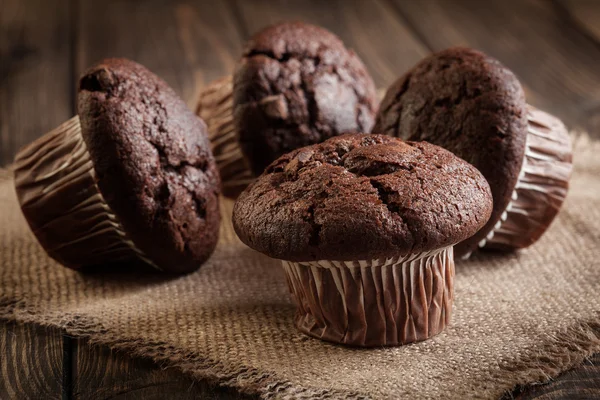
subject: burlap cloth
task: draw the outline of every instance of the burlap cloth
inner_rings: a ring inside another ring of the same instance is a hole
[[[516,385],[546,380],[578,363],[600,347],[600,144],[582,136],[575,139],[575,169],[568,201],[546,235],[531,248],[512,255],[478,255],[467,262],[457,261],[456,301],[452,327],[430,341],[404,347],[369,350],[349,349],[302,336],[293,326],[294,307],[287,290],[280,264],[247,248],[237,240],[229,222],[232,202],[223,202],[223,222],[220,245],[210,261],[197,272],[183,277],[113,273],[81,274],[61,267],[46,256],[31,234],[18,209],[9,172],[0,172],[0,318],[64,328],[71,335],[89,337],[91,341],[152,358],[163,365],[176,367],[189,374],[270,398],[373,397],[377,398],[498,397]]]

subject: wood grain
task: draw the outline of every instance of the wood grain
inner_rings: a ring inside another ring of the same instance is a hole
[[[600,45],[600,2],[596,0],[555,0],[555,6],[559,8],[559,12],[562,11],[567,18],[571,18],[571,21],[582,29],[585,33],[589,34],[590,38],[595,41]]]
[[[360,0],[306,1],[302,0],[282,1],[262,0],[249,2],[242,0],[237,0],[236,5],[239,9],[240,25],[244,27],[247,37],[268,25],[285,20],[300,20],[322,26],[337,34],[347,46],[355,50],[367,67],[378,87],[386,87],[399,75],[429,53],[428,49],[404,26],[387,3],[378,1],[374,2]]]
[[[481,2],[470,0],[458,0],[450,3],[443,0],[426,0],[418,2],[399,0],[390,0],[394,5],[398,14],[433,52],[456,44],[478,48],[499,59],[517,74],[524,86],[529,102],[562,118],[572,128],[583,128],[593,136],[600,138],[600,76],[597,65],[600,60],[600,47],[592,36],[600,23],[600,2],[573,0],[564,5],[534,0]],[[599,397],[597,392],[600,387],[600,356],[596,355],[585,365],[568,372],[547,385],[519,388],[513,395],[523,399],[540,398],[555,399],[578,398],[590,398],[590,392]],[[573,18],[579,18],[579,24],[572,23]],[[445,34],[439,34],[442,26]]]
[[[148,360],[131,358],[125,354],[112,351],[105,347],[90,346],[86,340],[77,340],[75,356],[73,363],[73,385],[72,398],[86,400],[117,399],[143,399],[148,400],[157,399],[251,399],[240,395],[232,390],[212,386],[200,381],[195,381],[174,369],[162,369],[154,363]]]
[[[325,26],[337,34],[361,56],[379,86],[386,86],[430,52],[454,45],[467,45],[479,48],[498,58],[515,71],[523,82],[530,102],[560,116],[572,127],[583,127],[600,138],[600,0],[517,0],[513,1],[445,0],[330,0],[272,0],[213,2],[180,0],[173,2],[154,0],[142,2],[111,0],[99,2],[80,0],[0,0],[0,165],[9,162],[18,148],[71,116],[74,110],[74,85],[77,77],[88,65],[104,57],[125,56],[140,62],[161,76],[193,106],[200,88],[210,81],[232,71],[241,52],[243,41],[265,25],[286,19],[299,19]],[[150,361],[131,358],[124,354],[89,345],[86,340],[63,338],[58,331],[0,323],[0,398],[68,398],[89,399],[112,398],[243,398],[233,392],[193,381],[176,370],[165,370]],[[550,384],[517,389],[506,398],[533,399],[600,398],[600,355],[596,355],[583,365],[562,375]]]
[[[242,34],[230,9],[222,2],[178,2],[152,1],[138,2],[116,1],[91,2],[80,0],[77,26],[76,67],[77,75],[97,60],[108,57],[126,57],[139,62],[167,81],[187,102],[193,108],[200,89],[209,82],[231,72],[241,52]],[[73,385],[72,398],[77,399],[155,399],[172,398],[185,399],[242,398],[231,391],[210,386],[203,382],[193,381],[174,369],[164,370],[147,360],[133,359],[121,353],[115,353],[104,347],[92,347],[84,340],[75,340],[73,347]]]
[[[518,400],[543,399],[549,400],[568,399],[600,399],[600,354],[596,354],[580,366],[564,373],[550,383],[546,384],[517,388],[511,397]],[[509,395],[504,398],[509,398]]]
[[[70,7],[68,2],[57,0],[0,0],[0,166],[10,163],[18,149],[32,140],[52,129],[71,116],[72,112],[71,55]]]
[[[51,399],[60,398],[62,393],[61,389],[63,376],[62,353],[62,337],[60,331],[53,329],[12,323],[0,322],[0,399]]]
[[[231,71],[241,51],[241,37],[231,10],[226,7],[224,2],[170,2],[159,0],[152,0],[143,2],[110,0],[101,2],[80,0],[79,5],[77,29],[77,58],[76,67],[77,75],[81,73],[91,64],[107,57],[127,57],[144,65],[165,80],[183,97],[190,106],[195,105],[198,92],[205,84]]]
[[[595,43],[597,48],[600,48],[600,1],[594,0],[554,0],[554,4],[557,10],[563,17],[567,23],[571,24]],[[587,117],[590,119],[586,125],[593,137],[600,138],[600,107],[597,102],[590,105],[586,111]],[[596,94],[599,90],[597,86],[592,89]],[[600,63],[600,59],[596,59],[596,64]]]
[[[443,0],[427,0],[419,1],[392,0],[398,13],[426,43],[431,50],[438,50],[457,45],[465,45],[477,48],[500,60],[517,74],[525,88],[529,103],[561,117],[571,128],[583,128],[600,137],[600,76],[597,65],[600,58],[600,46],[578,27],[569,22],[566,14],[552,2],[539,0],[505,1],[490,1],[458,0],[450,2]],[[440,27],[444,27],[444,33],[440,35]]]

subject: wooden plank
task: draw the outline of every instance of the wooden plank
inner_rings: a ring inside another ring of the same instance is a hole
[[[62,357],[62,336],[60,331],[55,329],[37,327],[32,325],[22,325],[1,321],[0,326],[0,399],[49,399],[60,398],[62,393],[62,378],[63,374]]]
[[[543,385],[520,388],[510,397],[519,400],[542,399],[551,400],[566,399],[596,399],[600,398],[600,354],[596,354],[580,366],[561,375],[551,383]]]
[[[157,399],[250,399],[250,397],[239,395],[233,390],[215,387],[201,381],[195,381],[174,369],[162,369],[151,361],[127,356],[126,354],[112,351],[105,347],[91,346],[84,340],[77,340],[76,351],[77,356],[74,362],[73,369],[76,373],[72,395],[73,399],[91,400],[112,399],[143,399],[148,400]]]
[[[241,20],[233,21],[219,3],[215,2],[207,12],[198,5],[177,6],[172,10],[160,2],[141,5],[125,2],[111,2],[98,5],[90,2],[81,5],[77,71],[95,60],[110,56],[126,56],[141,62],[163,77],[191,103],[197,94],[189,88],[200,86],[208,81],[232,70],[241,53],[242,40],[235,28]],[[181,398],[246,398],[234,392],[211,387],[201,382],[194,383],[175,371],[161,371],[151,362],[130,358],[123,354],[114,353],[107,349],[90,347],[85,340],[78,340],[74,350],[73,381],[73,398],[89,399],[112,398],[161,398],[177,396]],[[397,73],[387,65],[402,69],[420,59],[426,50],[415,42],[399,51],[391,46],[373,49],[369,42],[364,40],[364,35],[392,35],[404,37],[407,43],[414,40],[402,25],[389,16],[389,11],[381,7],[370,8],[359,2],[360,8],[343,8],[344,22],[341,26],[335,17],[324,20],[323,16],[337,14],[338,1],[334,6],[316,2],[305,8],[300,2],[280,4],[278,8],[267,2],[259,2],[242,10],[244,24],[256,24],[256,27],[246,28],[245,37],[250,29],[255,30],[273,21],[255,18],[251,13],[254,9],[270,11],[265,15],[280,20],[283,14],[290,12],[289,18],[305,17],[310,10],[314,22],[327,26],[369,58],[369,66],[376,71],[379,81],[389,83]],[[384,23],[370,26],[377,32],[357,30],[359,16],[365,13],[370,17],[382,19]],[[143,26],[153,26],[153,31],[142,41],[129,40],[128,33],[137,30],[143,30]],[[319,9],[319,4],[326,6],[327,10]]]
[[[72,52],[71,33],[71,11],[68,2],[57,0],[2,0],[0,4],[0,104],[0,166],[10,163],[19,148],[50,130],[71,116],[73,112]],[[62,335],[58,330],[1,322],[0,327],[0,398],[60,398],[63,374]]]
[[[112,1],[94,2],[79,0],[77,30],[77,74],[81,73],[91,64],[105,57],[126,57],[141,63],[167,81],[187,102],[190,106],[194,106],[200,88],[212,80],[231,72],[241,53],[242,38],[234,16],[223,2],[168,2],[156,0],[142,2]],[[73,399],[103,399],[107,398],[132,399],[152,399],[173,398],[184,399],[243,398],[230,391],[210,386],[203,382],[193,381],[175,369],[164,370],[150,361],[130,358],[126,354],[113,352],[105,347],[92,347],[84,340],[74,340],[73,353]]]
[[[235,62],[241,53],[241,37],[232,14],[223,2],[169,2],[157,0],[140,2],[134,1],[88,1],[80,0],[77,28],[77,74],[81,73],[93,63],[108,57],[127,57],[144,65],[165,80],[183,97],[190,106],[195,105],[200,88],[209,82],[233,70]]]
[[[535,0],[509,1],[498,0],[486,1],[458,0],[450,2],[443,0],[406,1],[402,0],[392,0],[399,14],[428,45],[433,51],[456,45],[466,45],[480,49],[500,60],[518,75],[525,88],[529,102],[562,118],[568,126],[584,128],[600,138],[600,74],[597,65],[600,58],[600,46],[578,27],[568,21],[560,8],[547,1]]]
[[[140,5],[133,2],[83,2],[79,5],[77,74],[96,59],[109,56],[127,56],[142,62],[161,75],[190,102],[194,101],[198,86],[231,70],[240,52],[240,38],[268,23],[285,18],[304,19],[323,25],[337,33],[364,58],[379,85],[388,83],[426,53],[426,48],[397,20],[386,2],[379,2],[372,5],[357,1],[339,11],[336,7],[343,2],[310,2],[286,1],[274,6],[272,2],[263,1],[251,6],[244,4],[239,19],[247,25],[243,36],[238,33],[235,21],[220,1],[209,5],[181,3],[176,5],[153,1]],[[47,123],[52,127],[70,115],[72,79],[70,75],[64,99],[60,100],[60,70],[53,67],[49,74],[44,60],[53,60],[59,48],[70,41],[56,39],[31,53],[27,49],[30,43],[45,43],[52,34],[46,29],[47,37],[32,36],[24,27],[22,35],[7,32],[20,32],[9,27],[17,21],[28,27],[34,23],[44,26],[65,13],[67,3],[38,1],[41,8],[12,0],[0,5],[0,56],[0,155],[4,152],[11,140],[22,138],[6,127],[7,118],[30,110],[31,105],[45,104],[48,110],[64,108],[65,117],[51,111],[28,121],[22,115],[10,126],[19,127]],[[132,360],[119,353],[112,353],[105,348],[91,349],[86,342],[77,340],[73,350],[73,396],[81,398],[112,397],[137,398],[152,396],[172,398],[176,393],[182,393],[180,398],[205,396],[203,390],[195,391],[201,384],[195,383],[188,397],[190,381],[174,371],[163,371],[148,361]],[[35,366],[45,351],[36,350],[34,360],[19,365],[13,356],[5,357],[8,347],[22,349],[21,354],[34,348],[62,348],[59,334],[17,332],[13,330],[10,337],[0,334],[2,382],[0,386],[0,398],[27,397],[14,395],[21,382],[37,385],[45,379],[31,375],[48,368],[18,370],[9,366],[20,365]],[[587,382],[598,378],[600,361],[597,356],[593,361],[595,368],[584,366],[585,373],[574,370],[573,387],[585,390],[564,392],[564,388],[555,391],[572,396],[590,394],[598,385],[586,388]],[[473,37],[465,26],[474,23],[465,18],[444,29],[446,39],[456,43],[470,44]],[[526,82],[528,90],[538,97],[557,92],[567,99],[581,93],[562,92],[562,87],[551,87],[542,92],[544,81],[535,85],[536,91]],[[9,80],[13,92],[36,86],[41,93],[23,93],[16,103],[6,88]],[[55,387],[44,393],[45,398],[57,398]],[[568,82],[578,71],[569,71],[561,66]],[[417,31],[433,48],[432,41],[440,40]],[[553,384],[535,388],[546,390],[563,381],[563,376]],[[207,396],[221,397],[221,393],[212,389]],[[61,355],[59,350],[53,361],[61,365]],[[579,30],[578,40],[591,40]],[[557,19],[555,28],[559,30],[565,19]],[[36,77],[31,85],[25,78],[31,74]],[[414,20],[402,11],[405,18],[414,27]],[[528,2],[526,6],[535,9],[540,3]],[[32,129],[33,134],[40,135],[46,130]],[[595,112],[593,107],[582,110],[589,114]],[[259,5],[267,15],[254,11]],[[519,34],[515,33],[508,41],[518,40]],[[510,18],[510,26],[522,27]],[[23,36],[25,46],[17,45]],[[2,391],[10,385],[12,392]],[[592,93],[598,85],[588,88]],[[54,387],[42,382],[44,388]],[[473,7],[476,2],[464,3]],[[57,385],[60,391],[60,372]],[[45,372],[40,376],[54,376]],[[435,20],[430,28],[436,29]],[[11,84],[18,81],[26,85]],[[27,15],[19,13],[26,9]]]
[[[0,0],[0,166],[10,163],[19,148],[52,129],[72,115],[71,49],[70,30],[70,11],[68,2],[57,0]]]
[[[361,58],[372,75],[375,82],[379,87],[387,86],[399,75],[429,53],[428,49],[419,41],[395,15],[388,3],[378,1],[370,2],[359,0],[333,0],[329,1],[307,0],[278,1],[268,0],[251,1],[237,0],[236,4],[239,10],[240,25],[245,27],[247,37],[265,26],[286,20],[301,20],[323,26],[338,35],[348,47],[353,48]]]
[[[595,1],[569,0],[563,9],[559,4],[532,0],[514,1],[497,0],[482,2],[459,0],[449,2],[442,0],[427,0],[416,2],[408,0],[391,0],[399,15],[433,52],[455,45],[471,46],[480,49],[502,61],[518,75],[524,85],[529,102],[561,117],[569,126],[587,129],[591,135],[600,138],[600,70],[596,67],[600,57],[600,47],[595,39],[600,22],[600,2]],[[595,355],[589,362],[562,375],[550,384],[519,389],[506,397],[557,399],[588,398],[600,397],[600,355]],[[565,10],[570,10],[581,25],[573,24]]]
[[[600,44],[600,1],[594,0],[558,0],[555,4],[567,17],[572,19],[573,23],[577,24],[583,31],[588,33],[591,39]]]

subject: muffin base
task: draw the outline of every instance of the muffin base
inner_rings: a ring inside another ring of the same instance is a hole
[[[346,345],[366,347],[385,346],[395,346],[425,340],[443,331],[450,321],[453,299],[454,271],[453,246],[433,251],[381,260],[300,262],[282,261],[290,291],[298,306],[295,322],[298,329],[308,335],[324,340]]]
[[[34,234],[49,255],[67,267],[78,269],[88,266],[107,264],[129,260],[139,260],[158,269],[129,238],[118,218],[106,202],[96,183],[94,167],[82,136],[79,118],[76,116],[24,148],[15,157],[15,183],[17,195],[21,208]]]
[[[551,115],[533,107],[529,106],[528,113],[528,130],[525,157],[518,181],[512,194],[512,198],[504,212],[492,231],[477,245],[481,248],[514,249],[527,247],[537,241],[547,229],[558,212],[567,195],[572,168],[572,149],[568,132],[563,123],[558,119]]]
[[[222,191],[225,196],[236,198],[253,179],[253,175],[244,157],[234,128],[233,115],[233,77],[229,75],[211,83],[201,93],[196,112],[207,124],[212,151],[222,179]]]

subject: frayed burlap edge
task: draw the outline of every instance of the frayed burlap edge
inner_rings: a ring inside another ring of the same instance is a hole
[[[359,393],[351,393],[321,388],[300,387],[286,380],[281,379],[275,374],[264,373],[254,368],[239,365],[231,366],[219,361],[205,358],[198,354],[183,351],[166,342],[148,342],[132,337],[116,337],[101,324],[91,318],[75,314],[46,315],[42,317],[26,305],[0,299],[0,320],[30,324],[60,329],[70,336],[87,339],[91,345],[106,346],[114,350],[124,352],[132,356],[150,359],[164,369],[175,368],[195,379],[204,380],[211,384],[235,389],[250,395],[257,395],[265,399],[324,399],[329,398],[362,399],[369,396]],[[495,382],[496,389],[491,390],[485,389],[485,382],[480,382],[481,387],[473,387],[471,391],[463,393],[452,393],[453,398],[473,397],[475,392],[480,398],[497,398],[519,386],[546,383],[565,371],[581,364],[584,360],[600,350],[600,321],[595,319],[582,322],[548,338],[549,342],[533,356],[516,360],[512,365],[490,374],[489,380]]]
[[[137,338],[121,336],[116,337],[100,323],[89,317],[71,313],[54,314],[41,316],[32,308],[21,302],[0,298],[0,320],[60,329],[70,336],[87,340],[91,345],[106,346],[116,351],[121,351],[131,356],[150,359],[163,369],[174,368],[195,379],[205,381],[210,384],[235,389],[244,394],[257,395],[264,399],[324,399],[328,398],[365,399],[369,397],[359,393],[340,392],[333,390],[315,388],[299,387],[286,380],[280,379],[274,374],[265,373],[254,368],[240,365],[233,366],[189,352],[180,350],[168,342],[146,341]]]
[[[149,358],[163,368],[176,368],[195,379],[200,379],[219,386],[233,388],[245,394],[257,395],[265,399],[316,399],[337,398],[356,399],[369,398],[366,394],[345,392],[324,388],[301,387],[286,380],[278,378],[277,374],[265,373],[251,367],[228,365],[220,361],[204,358],[199,354],[183,351],[166,342],[148,342],[137,338],[121,336],[117,337],[93,318],[71,313],[40,314],[37,310],[21,301],[0,297],[0,320],[61,329],[69,335],[79,338],[85,338],[93,345],[103,345],[115,350],[125,352],[135,357]],[[587,358],[600,350],[600,312],[597,318],[581,321],[560,332],[539,340],[546,343],[534,356],[518,358],[509,366],[504,366],[498,371],[490,371],[489,381],[495,382],[493,389],[487,388],[485,382],[481,382],[464,393],[452,393],[453,398],[475,397],[488,398],[497,398],[519,386],[546,383],[565,371],[577,366]],[[575,151],[575,157],[598,153],[600,149],[600,141],[594,141],[586,133],[572,132],[573,147]],[[10,168],[0,170],[0,180],[10,179],[13,173]]]

